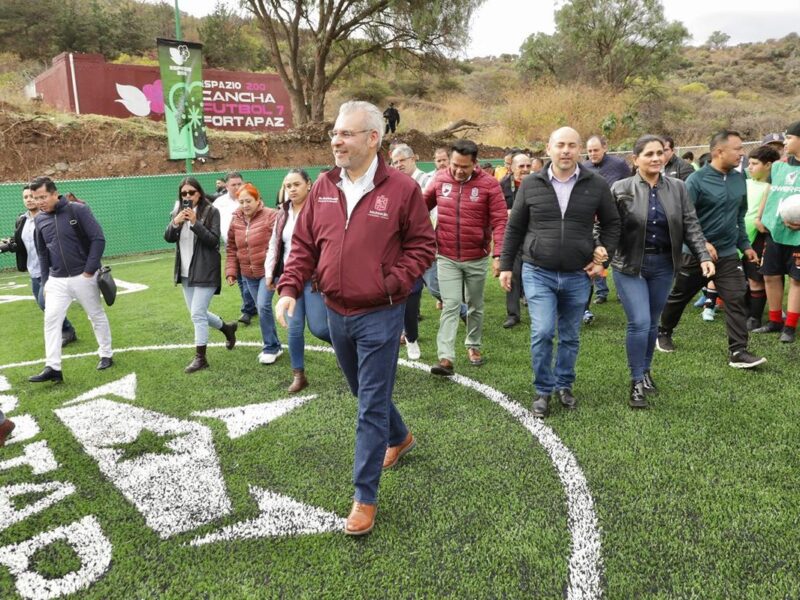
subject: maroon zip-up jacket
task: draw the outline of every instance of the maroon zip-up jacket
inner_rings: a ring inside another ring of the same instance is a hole
[[[432,263],[435,255],[435,239],[429,216],[418,185],[412,178],[388,167],[380,155],[372,189],[361,198],[348,220],[344,192],[340,189],[341,169],[337,168],[321,175],[314,185],[293,232],[292,251],[277,287],[279,294],[298,298],[316,267],[318,284],[327,305],[339,314],[350,315],[372,311],[405,301],[414,283]]]

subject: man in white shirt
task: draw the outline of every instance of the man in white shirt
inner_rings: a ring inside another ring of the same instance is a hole
[[[238,190],[243,184],[243,177],[239,172],[233,171],[227,174],[225,180],[226,193],[218,197],[213,202],[213,206],[220,212],[220,231],[223,244],[227,247],[227,237],[234,211],[240,207],[237,197]],[[243,283],[239,274],[237,281],[242,299],[241,314],[238,321],[245,325],[249,325],[253,317],[258,316],[255,301]]]

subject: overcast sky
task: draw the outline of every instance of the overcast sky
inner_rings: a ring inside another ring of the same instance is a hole
[[[730,44],[761,41],[773,38],[780,38],[800,28],[800,0],[766,0],[762,2],[751,0],[663,0],[667,19],[682,21],[692,36],[691,44],[702,45],[713,31],[719,30],[731,35]],[[553,13],[555,5],[564,3],[553,0],[487,0],[474,17],[471,29],[471,42],[464,53],[465,57],[496,55],[504,53],[518,53],[520,45],[529,34],[539,31],[550,33],[554,31]],[[181,10],[197,16],[205,16],[213,11],[216,0],[178,0]],[[234,7],[238,5],[237,0],[226,0],[228,6]]]

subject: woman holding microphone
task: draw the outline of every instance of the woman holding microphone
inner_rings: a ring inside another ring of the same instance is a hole
[[[714,275],[715,270],[693,206],[683,181],[662,175],[664,160],[664,141],[655,135],[644,135],[636,141],[633,152],[636,171],[632,177],[615,182],[611,189],[619,211],[622,223],[620,243],[611,263],[615,285],[627,317],[626,348],[631,377],[631,389],[629,403],[632,408],[648,408],[646,395],[657,392],[650,370],[657,334],[658,323],[672,286],[675,275],[681,264],[682,248],[685,243],[701,263],[703,275],[708,278]]]
[[[211,300],[221,290],[221,264],[219,251],[220,231],[220,214],[207,199],[201,186],[195,178],[187,177],[181,181],[178,191],[178,199],[163,237],[167,242],[176,244],[174,275],[175,284],[182,284],[184,297],[194,325],[195,357],[185,369],[186,374],[209,367],[206,357],[209,325],[221,331],[226,336],[226,346],[229,350],[235,347],[237,323],[224,323],[220,317],[208,310]]]

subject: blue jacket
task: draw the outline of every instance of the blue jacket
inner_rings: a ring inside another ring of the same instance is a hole
[[[732,170],[725,174],[708,164],[688,177],[686,187],[695,209],[704,236],[715,248],[720,257],[736,255],[738,250],[742,251],[751,248],[743,220],[747,210],[747,191],[745,177],[737,171]],[[684,252],[689,253],[688,248],[684,248]]]
[[[105,246],[105,240],[102,229],[89,208],[85,204],[72,203],[70,212],[68,199],[61,195],[52,213],[40,211],[35,218],[35,243],[40,260],[42,287],[50,276],[61,277],[75,276],[84,273],[94,273],[101,267],[101,260]],[[78,230],[79,225],[82,230],[89,245],[85,247]],[[73,213],[76,222],[71,222]]]
[[[588,160],[581,163],[581,168],[589,170],[602,176],[610,186],[618,181],[632,176],[632,169],[624,159],[609,154],[605,154],[601,162],[596,164]]]

